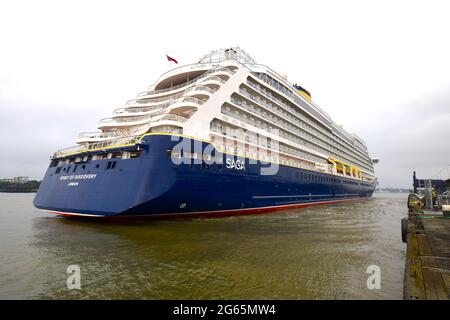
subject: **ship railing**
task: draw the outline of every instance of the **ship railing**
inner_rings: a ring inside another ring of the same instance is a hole
[[[79,134],[78,139],[104,139],[121,137],[124,134],[122,133],[117,131],[113,131],[111,132],[84,132]]]
[[[185,102],[192,103],[196,104],[201,105],[205,102],[204,101],[194,97],[183,97],[181,98],[176,100],[172,103],[170,104],[173,105],[179,103]]]
[[[168,88],[155,90],[151,90],[147,92],[147,95],[153,95],[171,91],[180,89],[181,88],[188,86],[198,81],[199,79],[199,77],[196,78],[191,80],[183,83],[179,85],[173,86]]]
[[[87,143],[76,146],[63,149],[56,151],[52,158],[58,158],[66,156],[73,154],[91,151],[97,150],[101,150],[103,148],[118,146],[132,145],[137,143],[141,140],[141,136],[137,135],[138,136],[132,136],[121,138],[112,139],[99,142],[91,143]]]
[[[226,81],[221,78],[217,76],[208,76],[204,78],[199,82],[202,83],[208,81],[206,80],[211,80],[216,81],[222,84]]]
[[[126,108],[120,108],[116,109],[113,111],[113,115],[119,115],[132,113],[147,112],[163,109],[171,104],[172,103],[164,103],[166,104],[161,104],[156,106],[146,107]]]
[[[313,137],[308,139],[313,141],[317,144],[319,144],[323,147],[328,148],[326,144],[329,138],[320,128],[309,119],[302,116],[297,115],[295,110],[290,106],[281,100],[268,93],[264,90],[258,86],[248,81],[246,83],[257,91],[261,94],[265,95],[276,103],[292,113],[296,115],[292,117],[292,114],[286,113],[273,108],[271,104],[266,102],[258,97],[249,93],[247,90],[240,88],[239,93],[245,96],[254,102],[255,102],[270,110],[279,116],[286,118],[297,126],[298,126],[296,118],[301,120],[300,126],[303,130],[305,129],[313,134]],[[358,157],[358,161],[362,162],[363,160],[359,159],[363,156],[357,153]],[[319,135],[324,142],[322,142],[316,137],[314,135]],[[345,156],[343,153],[338,151],[340,156]],[[312,132],[308,127],[308,126],[312,128]]]
[[[109,118],[101,119],[99,122],[99,126],[119,124],[126,123],[130,123],[142,121],[160,121],[158,120],[153,118],[160,115],[165,113],[158,113],[154,114],[151,114],[139,116],[133,116],[121,118]],[[172,103],[169,105],[174,105],[174,104],[186,102],[193,103],[199,105],[200,105],[204,103],[205,102],[201,100],[194,97],[184,97],[176,100]],[[161,111],[163,110],[162,108]],[[182,121],[183,122],[186,120]]]
[[[176,86],[173,86],[169,88],[154,90],[145,91],[138,93],[137,97],[140,97],[148,95],[153,95],[161,93],[168,92],[173,90],[177,90],[183,87],[185,87],[194,83],[202,79],[211,74],[215,73],[219,71],[224,71],[229,74],[232,75],[236,72],[226,67],[218,67],[220,68],[215,68],[207,71],[198,77],[196,78]]]
[[[148,95],[148,91],[141,91],[143,92],[139,92],[137,95],[137,97],[140,97]]]
[[[164,96],[165,97],[153,98],[148,99],[150,100],[142,99],[143,98],[130,100],[126,103],[126,105],[141,104],[147,104],[152,103],[169,101],[175,99],[179,97],[184,93],[182,92],[180,92],[175,94]]]
[[[204,77],[208,75],[213,74],[219,72],[224,72],[229,74],[232,75],[236,72],[226,67],[219,67],[217,68],[216,68],[209,70],[202,75]]]
[[[325,149],[328,148],[327,144],[322,141],[316,137],[312,134],[307,134],[304,130],[300,130],[294,127],[290,130],[296,133],[295,134],[303,139],[311,142]],[[247,104],[244,104],[238,101],[232,99],[231,102],[248,111],[264,119],[267,119],[267,115],[264,114],[251,107]],[[287,133],[283,131],[280,131],[279,135],[287,139],[292,140],[292,137]],[[270,115],[269,117],[273,123],[283,127],[283,123],[277,119],[273,119]],[[231,117],[235,117],[237,116],[230,111],[223,112]],[[280,118],[285,118],[286,121],[286,115],[280,114],[274,111]],[[257,122],[248,122],[251,124],[257,126]],[[263,106],[270,109],[270,108],[262,103]],[[248,94],[242,93],[249,98]],[[243,121],[242,117],[237,119]],[[341,153],[340,154],[342,156],[346,156]],[[304,126],[299,126],[302,128]],[[294,141],[298,143],[298,141]]]
[[[273,154],[274,150],[270,150],[265,145],[261,150],[260,146],[253,145],[252,147],[258,147],[260,151],[244,149],[236,146],[236,145],[225,144],[218,141],[211,142],[220,152],[224,152],[228,153],[260,160],[260,161],[275,162],[280,164],[284,164],[306,169],[323,172],[323,170],[317,170],[317,163],[311,160],[305,159],[297,155],[290,154],[284,150],[281,149],[277,151],[275,155]],[[263,151],[267,149],[267,151]]]
[[[111,118],[103,118],[105,119],[101,119],[99,122],[99,125],[103,125],[108,124],[115,122],[115,120]]]
[[[126,108],[121,108],[114,110],[113,115],[124,115],[128,113],[132,113],[154,111],[161,111],[169,106],[174,104],[186,102],[201,105],[205,102],[204,101],[194,97],[184,97],[177,99],[161,105],[150,107],[134,108],[130,109]],[[158,113],[151,114],[139,116],[131,116],[124,118],[108,118],[100,120],[99,125],[107,124],[114,122],[112,121],[121,122],[131,122],[136,121],[153,116],[158,115]]]
[[[185,94],[189,92],[198,91],[205,91],[211,94],[215,93],[217,91],[203,85],[199,85],[191,88],[185,91]]]
[[[325,138],[323,137],[321,138],[326,140],[326,137],[317,127],[316,125],[312,124],[309,120],[297,115],[295,117],[288,113],[279,110],[274,108],[270,103],[268,103],[261,99],[247,92],[247,91],[240,88],[239,93],[245,96],[251,100],[259,104],[268,109],[272,112],[281,117],[288,120],[293,123],[297,126],[300,126],[303,130],[307,128],[303,122],[297,123],[297,118],[304,122],[308,125],[312,127],[314,131],[314,134],[322,134]],[[247,83],[259,92],[267,95],[271,99],[283,107],[289,110],[290,112],[295,113],[296,111],[291,108],[282,101],[272,96],[268,95],[264,92],[254,85],[250,83]]]
[[[252,72],[252,74],[261,80],[290,98],[298,104],[302,106],[303,107],[305,107],[305,102],[302,100],[306,100],[300,94],[296,94],[292,91],[286,88],[285,86],[278,83],[273,80],[264,74],[260,73]],[[331,122],[331,118],[327,113],[317,106],[312,104],[312,102],[309,102],[314,110],[327,120]],[[306,105],[308,105],[308,102],[306,102]],[[264,66],[267,68],[269,67]]]
[[[150,103],[163,101],[168,100],[169,100],[173,97],[162,97],[164,98],[155,99],[151,101],[145,101],[142,99],[133,99],[129,100],[125,103],[126,107],[128,105],[136,105]]]
[[[125,105],[136,104],[137,104],[139,100],[137,99],[130,99],[132,100],[128,100],[125,104]]]
[[[188,119],[188,118],[173,114],[163,114],[163,115],[156,117],[153,120],[152,118],[152,122],[157,122],[166,120],[175,121],[182,123],[186,122]]]
[[[99,121],[99,125],[105,125],[119,123],[127,123],[139,121],[143,120],[148,119],[152,116],[148,115],[144,115],[142,116],[135,116],[123,118],[108,118],[102,119]]]
[[[215,51],[209,53],[203,56],[199,61],[199,63],[215,63],[231,59],[238,61],[245,64],[254,64],[256,63],[252,57],[246,52],[243,49],[235,47],[237,48],[232,48],[222,49]],[[231,49],[233,50],[226,50]]]
[[[252,108],[249,104],[243,103],[237,99],[231,99],[231,102],[236,105],[237,105],[243,109],[252,113],[267,121],[268,120],[273,123],[279,126],[284,126],[284,122],[287,120],[295,124],[288,130],[294,132],[299,136],[303,138],[311,141],[325,148],[328,147],[311,134],[307,134],[302,130],[298,129],[299,125],[295,123],[293,119],[287,115],[274,110],[271,106],[267,104],[260,100],[256,100],[251,97],[251,95],[245,92],[239,92],[248,98],[253,101],[258,103],[276,115],[278,117],[275,117],[271,114],[266,114],[262,112],[257,108]],[[287,135],[282,130],[279,135]]]

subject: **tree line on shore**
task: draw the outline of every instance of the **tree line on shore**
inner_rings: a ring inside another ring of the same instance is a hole
[[[31,180],[26,182],[22,183],[6,181],[0,181],[0,192],[12,192],[16,193],[25,192],[36,192],[38,189],[41,182],[42,181]]]

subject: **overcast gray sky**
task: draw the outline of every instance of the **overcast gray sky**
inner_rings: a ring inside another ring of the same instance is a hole
[[[229,46],[240,46],[252,55],[257,62],[266,64],[281,73],[286,73],[290,81],[300,83],[311,92],[314,101],[349,132],[355,132],[367,142],[371,155],[382,159],[376,169],[381,186],[409,186],[413,168],[422,176],[445,177],[450,173],[449,141],[450,131],[450,32],[449,5],[444,1],[240,1],[72,1],[14,1],[0,2],[0,143],[2,147],[0,159],[0,177],[25,175],[41,180],[48,163],[49,157],[55,150],[73,145],[79,131],[96,131],[97,120],[109,116],[114,108],[118,107],[154,82],[159,75],[172,67],[165,58],[166,52],[183,64],[192,63],[209,51]]]

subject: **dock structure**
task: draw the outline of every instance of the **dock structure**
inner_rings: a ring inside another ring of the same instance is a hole
[[[403,299],[409,299],[436,300],[450,300],[450,218],[437,213],[414,213],[410,212],[409,216],[405,222],[406,229],[407,251],[404,282]]]

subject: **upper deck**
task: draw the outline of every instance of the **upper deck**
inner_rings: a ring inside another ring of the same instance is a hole
[[[180,134],[210,141],[226,137],[216,132],[222,123],[227,129],[234,131],[233,127],[247,130],[251,134],[256,134],[280,144],[280,150],[256,147],[238,139],[234,143],[241,154],[255,154],[264,149],[282,154],[280,162],[300,167],[310,167],[314,170],[326,171],[329,166],[334,166],[333,172],[369,180],[373,178],[373,167],[364,142],[358,137],[350,134],[332,121],[330,116],[316,105],[311,98],[298,90],[298,86],[289,83],[287,79],[265,65],[258,64],[244,51],[238,48],[228,48],[211,52],[200,59],[197,63],[178,67],[168,71],[160,76],[154,84],[121,107],[115,109],[110,117],[101,119],[98,124],[99,132],[81,133],[77,139],[78,147],[58,151],[55,156],[59,157],[103,148],[113,148],[117,146],[132,144],[145,134],[152,133]],[[268,128],[276,128],[280,134],[273,135]],[[231,146],[223,145],[225,150]]]

